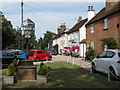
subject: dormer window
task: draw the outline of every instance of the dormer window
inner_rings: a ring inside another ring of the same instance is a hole
[[[104,29],[108,29],[108,19],[106,17],[104,20]]]
[[[95,23],[91,24],[91,33],[94,33],[94,24]]]

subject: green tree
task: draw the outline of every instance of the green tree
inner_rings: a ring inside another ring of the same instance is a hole
[[[54,45],[53,47],[57,52],[58,54],[58,44]]]
[[[52,36],[53,33],[49,31],[48,30],[45,34],[44,32],[44,38],[40,39],[40,43],[41,49],[46,49],[44,48],[48,47],[49,40],[51,40]]]
[[[1,23],[2,21],[2,29],[0,29],[2,33],[2,49],[8,48],[9,47],[13,45],[11,44],[16,44],[16,34],[17,36],[16,31],[17,30],[13,29],[11,22],[12,21],[8,21],[1,12],[0,14],[1,19],[2,17],[1,21],[2,19]]]

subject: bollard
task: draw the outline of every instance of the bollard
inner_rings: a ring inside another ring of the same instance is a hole
[[[92,73],[92,66],[91,64],[90,73]]]
[[[67,64],[68,62],[68,56],[67,58]]]
[[[110,71],[108,69],[108,80],[110,83]]]

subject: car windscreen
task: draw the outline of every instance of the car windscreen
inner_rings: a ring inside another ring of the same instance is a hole
[[[34,56],[34,52],[36,51],[30,51],[29,54],[29,56]]]
[[[119,58],[120,56],[120,51],[118,54]]]
[[[14,55],[12,53],[8,52],[2,52],[2,56],[5,57],[14,57]]]

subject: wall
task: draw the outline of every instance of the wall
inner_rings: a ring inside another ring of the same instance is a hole
[[[90,25],[86,27],[87,29],[87,35],[86,33],[87,37],[87,43],[89,43],[93,41],[94,41],[95,53],[97,54],[102,51],[103,51],[103,45],[101,40],[105,38],[108,38],[113,37],[117,42],[119,49],[120,47],[120,38],[118,33],[119,33],[120,33],[120,29],[119,32],[118,31],[117,25],[119,21],[118,19],[118,15],[119,15],[120,18],[120,14],[114,14],[115,15],[113,15],[109,17],[108,18],[108,30],[104,30],[103,27],[104,29],[104,25],[103,20],[97,21],[99,22],[94,23],[94,33],[91,33],[91,31],[90,27],[91,29]]]

